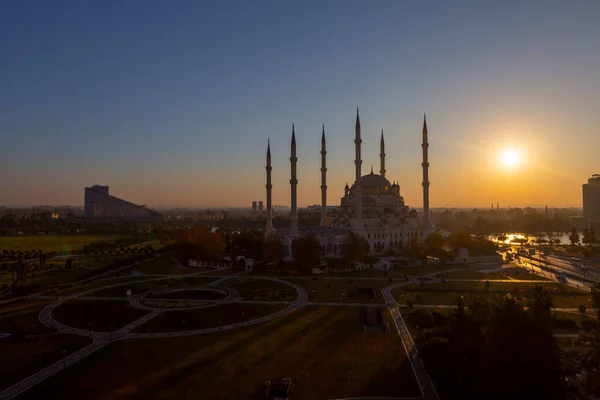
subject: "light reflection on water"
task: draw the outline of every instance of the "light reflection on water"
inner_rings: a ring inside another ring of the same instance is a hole
[[[559,233],[548,234],[534,235],[528,235],[521,233],[511,233],[506,235],[506,240],[499,240],[499,236],[488,236],[488,240],[490,240],[498,243],[502,243],[509,244],[513,241],[521,239],[527,239],[529,244],[538,244],[537,240],[543,239],[547,241],[550,240],[554,241],[558,239],[560,240],[560,244],[570,244],[569,238],[569,234]],[[541,243],[546,245],[547,243]]]

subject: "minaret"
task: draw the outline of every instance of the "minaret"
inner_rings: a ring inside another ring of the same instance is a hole
[[[266,178],[267,182],[266,187],[266,193],[267,197],[266,202],[266,210],[267,214],[266,218],[265,235],[266,236],[274,233],[275,231],[272,224],[272,205],[271,192],[272,188],[271,179],[271,172],[272,168],[271,163],[270,140],[268,140],[268,144],[266,160]]]
[[[326,141],[324,131],[324,123],[322,130],[321,151],[321,192],[322,196],[321,213],[321,219],[320,226],[329,226],[327,215],[327,198],[326,191],[327,193],[326,176],[327,169],[326,166],[326,153],[327,155],[326,146]]]
[[[381,133],[380,150],[380,161],[381,165],[380,174],[383,177],[385,177],[386,170],[385,167],[385,145],[384,141],[383,128]]]
[[[291,163],[291,177],[290,181],[291,189],[291,226],[289,234],[292,237],[296,237],[299,235],[297,223],[297,181],[298,183],[296,172],[297,166],[296,145],[294,124],[292,128],[291,151],[290,161]]]
[[[355,169],[356,171],[354,192],[356,199],[356,212],[357,228],[362,230],[362,193],[360,184],[361,176],[361,167],[362,163],[361,156],[361,145],[362,141],[361,136],[361,131],[358,106],[357,109],[357,113],[355,129]]]
[[[425,230],[429,230],[431,227],[431,223],[429,213],[429,187],[430,183],[428,177],[428,170],[429,166],[428,157],[428,133],[426,121],[426,116],[424,113],[424,119],[422,135],[423,139],[422,147],[423,151],[423,160],[422,164],[423,170],[423,205],[422,228]]]

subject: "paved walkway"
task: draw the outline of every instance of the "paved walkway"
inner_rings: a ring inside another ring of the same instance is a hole
[[[409,331],[400,313],[395,300],[391,294],[391,289],[404,285],[399,284],[386,287],[382,289],[382,295],[386,303],[389,307],[395,324],[402,341],[404,347],[424,399],[427,400],[439,400],[439,397],[433,384],[418,353],[417,349],[413,341]]]
[[[231,300],[240,303],[267,304],[288,304],[286,308],[270,315],[238,323],[210,328],[172,332],[142,333],[130,332],[165,311],[154,309],[149,313],[114,332],[101,332],[71,327],[56,321],[52,315],[54,309],[65,302],[80,297],[85,298],[87,294],[97,291],[129,284],[133,282],[122,282],[77,293],[59,298],[40,312],[39,317],[40,322],[47,326],[60,332],[91,337],[93,344],[81,349],[7,389],[0,393],[0,400],[9,399],[27,390],[38,383],[103,347],[112,341],[126,339],[159,338],[165,338],[177,336],[188,336],[225,331],[249,326],[274,320],[292,312],[305,305],[357,306],[390,307],[396,322],[398,316],[397,328],[422,391],[426,399],[438,399],[432,395],[435,390],[428,377],[420,360],[418,354],[398,311],[396,303],[389,292],[390,288],[417,282],[414,278],[404,282],[384,288],[382,292],[387,304],[316,302],[308,302],[308,292],[301,286],[285,280],[281,277],[255,276],[248,276],[248,278],[270,280],[291,286],[298,291],[298,299],[293,302],[259,301],[247,301],[240,299]],[[200,275],[214,271],[203,271],[184,275],[146,275],[149,279],[135,281],[135,283],[166,279],[181,278]],[[238,277],[241,273],[224,276],[206,286],[216,286],[231,278]],[[129,300],[133,303],[140,300],[140,296],[132,296],[132,299],[126,298],[107,298],[110,299]],[[331,277],[327,279],[378,279],[374,278]],[[434,273],[419,277],[423,278],[438,275]],[[47,297],[40,293],[39,297]]]

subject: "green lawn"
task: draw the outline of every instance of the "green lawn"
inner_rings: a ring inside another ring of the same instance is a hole
[[[504,268],[502,272],[506,275],[516,279],[527,280],[534,280],[547,281],[548,279],[539,275],[534,274],[530,272],[523,268],[517,268]]]
[[[39,312],[48,304],[53,300],[43,299],[31,299],[7,305],[0,306],[0,332],[7,332],[15,334],[27,335],[32,334],[44,334],[54,332],[53,330],[40,323],[38,319]]]
[[[494,294],[498,295],[522,293],[534,284],[530,283],[504,283],[492,282],[487,291],[484,282],[451,282],[437,283],[426,283],[422,286],[419,284],[413,284],[393,289],[392,294],[399,304],[404,305],[409,300],[416,304],[445,305],[450,305],[454,304],[459,296],[467,297],[471,294],[484,295],[489,295]],[[578,307],[578,305],[585,302],[589,295],[576,289],[571,288],[565,285],[549,281],[541,281],[540,283],[551,290],[555,295],[555,307]]]
[[[420,276],[439,273],[442,274],[446,271],[458,269],[468,269],[465,265],[460,264],[458,265],[435,265],[415,267],[407,267],[395,268],[391,271],[401,275],[405,274],[409,276]]]
[[[552,314],[556,314],[558,318],[561,318],[570,319],[576,322],[579,328],[583,329],[581,322],[585,320],[594,319],[592,316],[591,318],[589,314],[582,314],[578,312],[574,313],[557,311]]]
[[[251,327],[208,335],[163,339],[127,340],[115,342],[79,362],[76,368],[70,368],[44,381],[18,398],[23,399],[43,398],[49,393],[60,398],[123,398],[156,399],[174,398],[189,399],[260,399],[264,380],[290,376],[296,384],[290,398],[297,400],[307,400],[370,396],[375,397],[404,397],[421,396],[400,340],[396,333],[370,334],[364,332],[360,309],[348,307],[305,307],[279,319]]]
[[[77,299],[70,300],[60,305],[53,311],[53,315],[56,320],[62,323],[76,328],[85,329],[89,329],[91,324],[91,329],[97,331],[109,331],[112,329],[116,330],[144,316],[148,311],[133,307],[127,301],[113,300],[94,300]]]
[[[190,274],[195,272],[193,268],[181,267],[178,262],[169,256],[167,256],[154,259],[149,261],[145,263],[139,265],[133,268],[143,274],[172,275],[181,275]]]
[[[64,355],[67,355],[92,342],[87,338],[62,334],[55,334],[53,330],[40,323],[38,319],[39,311],[51,301],[44,299],[34,299],[2,306],[0,313],[0,332],[9,332],[14,335],[6,340],[0,341],[0,391],[14,384],[56,361]],[[24,335],[36,335],[36,338],[28,339]]]
[[[28,275],[27,282],[28,286],[33,286],[37,287],[36,292],[55,287],[58,280],[59,285],[67,284],[86,279],[95,271],[111,265],[120,259],[127,258],[127,256],[102,256],[98,257],[92,256],[83,256],[81,257],[74,257],[75,261],[75,266],[71,269],[64,269],[65,262],[67,258],[63,257],[56,259],[48,260],[46,264],[36,271],[35,278],[31,282],[31,274]],[[11,274],[0,272],[0,285],[9,283],[12,278]]]
[[[445,273],[439,277],[446,279],[508,279],[507,277],[499,273],[495,272],[491,273],[487,273],[479,272],[476,270],[469,269],[469,270],[456,271]]]
[[[136,282],[120,286],[101,290],[91,293],[90,296],[99,297],[126,297],[126,291],[130,289],[132,295],[140,294],[152,290],[171,288],[181,288],[195,286],[201,286],[206,285],[215,280],[215,278],[184,277],[186,278],[170,278],[155,280],[150,280],[143,282]]]
[[[70,354],[91,343],[90,339],[82,336],[62,334],[41,338],[34,339],[12,340],[0,341],[0,351],[2,362],[0,362],[0,391],[1,391],[37,372]]]
[[[295,278],[288,280],[303,287],[308,291],[308,301],[335,302],[366,303],[385,303],[381,297],[381,288],[391,284],[388,279],[358,280],[354,280],[350,278],[348,280],[320,278],[315,280],[310,278],[297,279]],[[358,293],[360,287],[373,288],[375,291],[375,298],[371,299]]]
[[[36,236],[28,236],[0,237],[0,250],[7,249],[22,250],[40,250],[48,252],[55,251],[62,251],[71,252],[79,249],[85,245],[94,242],[107,241],[130,237],[125,235],[66,235],[62,236],[58,235],[40,235]]]
[[[220,286],[231,287],[238,291],[241,296],[244,300],[255,300],[288,301],[293,301],[297,300],[298,296],[296,289],[288,285],[278,282],[265,279],[258,279],[248,277],[244,278],[232,278],[223,282]]]
[[[191,330],[208,328],[236,323],[250,320],[272,314],[289,306],[282,304],[256,304],[234,303],[227,303],[225,304],[193,310],[169,311],[161,314],[135,329],[135,332],[163,332],[180,331],[184,329]]]
[[[89,290],[120,283],[140,281],[139,280],[149,279],[148,277],[138,276],[130,276],[128,277],[123,277],[107,279],[101,279],[85,284],[78,285],[71,287],[59,290],[51,293],[53,295],[60,296],[64,296],[82,292]],[[90,295],[96,296],[97,291]]]
[[[329,277],[329,276],[333,277],[338,277],[359,278],[357,277],[364,278],[387,278],[388,272],[380,270],[361,270],[363,271],[345,272],[337,272],[329,273],[324,276]],[[393,273],[388,275],[393,276]]]

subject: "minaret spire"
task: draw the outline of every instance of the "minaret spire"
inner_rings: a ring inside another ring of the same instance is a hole
[[[431,224],[429,212],[429,189],[430,183],[428,177],[428,170],[429,166],[428,157],[428,133],[426,119],[426,115],[424,114],[423,128],[422,133],[422,138],[423,160],[422,164],[423,170],[423,180],[422,184],[423,188],[423,205],[422,228],[425,233],[430,230],[432,226]]]
[[[320,226],[328,226],[329,224],[327,214],[327,198],[326,191],[327,193],[326,176],[327,169],[326,164],[326,153],[327,155],[326,146],[326,142],[324,128],[324,123],[322,128],[321,149],[321,192],[322,196],[321,213],[321,217]]]
[[[292,127],[291,152],[290,160],[291,164],[291,177],[290,181],[291,189],[291,227],[289,235],[292,237],[296,237],[299,235],[297,223],[297,184],[298,182],[296,173],[297,167],[296,144],[294,123]]]
[[[381,166],[380,171],[380,176],[385,177],[386,170],[385,167],[385,147],[383,130],[383,128],[381,132],[380,151],[380,162]]]
[[[362,192],[360,184],[361,176],[361,167],[362,163],[361,156],[361,145],[362,141],[361,136],[361,131],[359,115],[359,110],[357,106],[357,112],[355,130],[355,179],[354,194],[356,198],[356,213],[355,213],[357,225],[356,229],[362,229]]]
[[[271,172],[272,168],[271,163],[270,140],[268,138],[268,143],[266,159],[266,197],[267,195],[266,203],[267,213],[266,217],[265,236],[267,236],[274,233],[275,231],[272,224],[272,205],[271,192],[272,188],[271,179]]]

